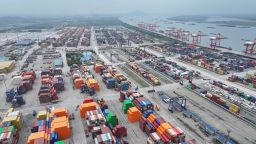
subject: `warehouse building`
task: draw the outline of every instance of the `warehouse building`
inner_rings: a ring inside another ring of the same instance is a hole
[[[13,70],[13,69],[15,66],[15,61],[13,60],[11,61],[0,61],[0,73],[8,73]]]
[[[82,56],[80,60],[82,62],[83,62],[87,61],[92,60],[92,52],[84,52],[83,51]]]
[[[35,43],[35,41],[31,39],[23,39],[19,41],[14,45],[17,46],[30,46]]]

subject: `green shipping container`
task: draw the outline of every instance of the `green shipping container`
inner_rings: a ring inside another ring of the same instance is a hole
[[[247,85],[252,88],[254,88],[254,84],[250,83]]]
[[[54,142],[54,144],[70,144],[69,140],[60,140],[62,141]]]
[[[0,128],[0,135],[3,133],[4,129],[5,128]]]
[[[123,112],[126,114],[127,114],[127,112],[130,107],[134,107],[133,103],[129,100],[124,100],[122,107]]]
[[[111,124],[114,128],[118,123],[118,121],[116,115],[114,113],[110,111],[107,116],[106,119],[106,123],[109,124]]]

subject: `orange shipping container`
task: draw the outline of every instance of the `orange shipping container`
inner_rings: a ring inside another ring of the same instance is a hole
[[[64,116],[68,117],[68,112],[66,108],[58,108],[54,109],[51,113],[51,116],[56,115],[57,117],[61,117]]]
[[[164,123],[163,123],[157,128],[157,132],[161,133],[160,134],[164,133],[167,129],[169,129],[173,127],[173,126],[169,124],[171,123],[166,122]]]
[[[81,105],[80,104],[79,110],[80,108],[80,116],[83,118],[85,118],[85,113],[88,111],[92,110],[96,110],[97,104],[96,102],[91,102],[89,103],[85,103]]]
[[[74,82],[75,88],[80,89],[82,85],[84,82],[84,80],[82,78],[78,78],[77,80],[76,78]]]
[[[34,144],[34,140],[40,138],[45,138],[46,133],[44,131],[40,131],[42,132],[31,133],[29,137],[28,138],[27,144]]]
[[[54,118],[51,124],[51,127],[54,127],[54,125],[60,122],[68,122],[68,118],[64,116],[62,117]]]
[[[89,79],[86,81],[86,85],[91,88],[94,88],[95,91],[99,91],[99,85],[97,80],[93,79]]]
[[[154,114],[150,114],[148,118],[146,119],[149,120],[150,124],[151,122],[152,124],[155,119],[155,115]]]
[[[141,119],[142,113],[135,107],[131,107],[130,109],[129,107],[128,114],[128,119],[131,123],[139,121],[140,117]]]
[[[51,132],[55,131],[58,135],[59,139],[62,140],[69,138],[71,135],[70,127],[69,122],[63,121],[65,122],[60,122],[53,124],[55,125],[51,128]]]
[[[47,84],[50,83],[51,79],[50,81],[50,78],[45,78],[41,80],[42,85],[43,84]]]
[[[95,64],[94,69],[95,72],[98,73],[100,72],[102,66],[103,68],[103,65],[101,64]]]

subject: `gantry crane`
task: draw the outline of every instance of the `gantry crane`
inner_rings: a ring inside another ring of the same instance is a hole
[[[192,38],[192,44],[200,44],[202,39],[202,36],[206,36],[208,35],[204,34],[200,31],[196,32],[198,33],[191,34]]]
[[[256,39],[255,37],[254,41],[247,40],[241,39],[244,41],[245,51],[244,50],[245,54],[247,54],[251,55],[256,53],[256,46],[255,48],[256,44]]]
[[[176,28],[172,27],[168,27],[167,30],[165,30],[166,35],[170,37],[171,37],[173,32]]]
[[[227,39],[227,37],[225,37],[219,33],[218,34],[210,33],[214,35],[215,36],[210,37],[210,42],[211,40],[210,47],[213,48],[220,47],[221,45],[220,46],[221,43],[222,38],[223,39]]]
[[[183,30],[181,34],[181,40],[184,41],[189,41],[190,32],[188,31]]]

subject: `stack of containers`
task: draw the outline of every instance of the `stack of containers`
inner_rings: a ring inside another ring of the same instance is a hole
[[[100,109],[95,109],[97,110],[91,110],[86,112],[85,118],[86,124],[90,132],[93,128],[94,127],[98,125],[105,125],[106,121],[106,120],[103,114]]]
[[[109,111],[106,117],[106,121],[107,125],[112,125],[110,126],[114,127],[118,124],[118,120],[116,116],[113,112]]]
[[[174,142],[175,143],[179,143],[185,141],[185,135],[183,131],[180,128],[172,126],[170,123],[165,121],[162,117],[154,115],[153,113],[153,109],[154,107],[152,103],[142,95],[138,93],[134,92],[120,92],[120,99],[132,99],[134,104],[143,115],[140,117],[139,122],[139,126],[142,131],[147,133],[151,138],[155,142],[159,141],[159,137],[161,140],[161,142],[166,143]],[[122,101],[124,104],[127,103],[127,100]]]
[[[41,86],[39,92],[38,91],[39,99],[40,103],[44,103],[51,102],[53,100],[57,100],[58,98],[56,89],[50,84],[45,84]]]
[[[22,114],[18,111],[13,111],[12,107],[11,109],[8,110],[4,117],[2,122],[0,124],[0,143],[3,144],[14,144],[18,143],[19,135],[19,131],[21,128],[23,123],[23,119]]]
[[[154,105],[152,104],[150,100],[144,97],[138,97],[140,98],[135,98],[133,102],[136,107],[142,112],[146,111],[147,110],[153,110],[154,109]]]
[[[95,90],[93,91],[99,91],[99,85],[97,80],[90,78],[91,79],[87,79],[85,82],[85,83],[90,90],[91,88]]]
[[[121,83],[123,81],[127,81],[127,78],[123,76],[123,75],[119,73],[115,73],[114,76],[117,80],[118,83]]]
[[[74,85],[76,89],[80,89],[81,87],[84,83],[84,82],[83,78],[79,77],[81,78],[76,78],[74,81]]]
[[[39,111],[37,115],[37,120],[45,120],[47,117],[47,111],[45,110],[43,111]]]
[[[67,139],[71,136],[71,132],[68,117],[68,113],[67,109],[63,108],[54,108],[50,111],[42,111],[38,112],[37,116],[37,120],[33,121],[32,123],[31,134],[28,138],[27,144],[41,143],[46,144],[50,143],[53,144],[58,141]]]
[[[124,100],[123,102],[122,109],[125,114],[127,114],[128,109],[135,106],[133,104],[131,101],[132,100]]]
[[[110,128],[105,125],[106,124],[113,128],[115,129],[117,135],[121,136],[126,134],[127,136],[127,133],[123,133],[122,128],[123,127],[121,127],[117,129],[114,128],[118,123],[118,121],[116,117],[113,112],[109,111],[107,108],[107,106],[103,108],[104,107],[99,107],[99,105],[91,100],[92,99],[85,99],[83,104],[80,105],[80,114],[82,118],[85,118],[85,123],[88,129],[88,131],[92,133],[92,138],[94,139],[95,143],[105,144],[108,143],[115,143],[116,141]],[[120,129],[122,133],[118,133],[120,132]]]
[[[100,73],[102,68],[105,66],[101,64],[95,64],[94,66],[94,70],[96,73]]]
[[[127,136],[127,128],[123,126],[120,124],[119,124],[113,129],[113,133],[117,138],[121,138]]]
[[[109,73],[105,73],[101,75],[102,79],[102,80],[106,85],[106,81],[110,78],[112,78],[112,75]]]
[[[18,85],[17,88],[18,94],[22,94],[32,89],[32,83],[33,85],[35,78],[36,80],[36,76],[35,71],[29,71],[25,72],[21,72],[17,74],[17,75],[12,78],[12,84],[17,85]]]
[[[97,103],[93,102],[88,102],[90,103],[85,103],[81,104],[79,108],[80,110],[80,116],[83,118],[85,118],[85,115],[87,111],[96,110],[98,106]]]
[[[128,81],[121,81],[118,87],[120,91],[127,91],[129,89],[130,85]]]
[[[104,126],[100,127],[100,134],[96,135],[94,139],[95,144],[112,144],[116,143],[116,141],[111,131],[108,127]]]
[[[60,75],[56,75],[55,77],[54,75],[53,84],[54,88],[58,91],[63,91],[65,89],[64,84],[64,80],[62,76]]]
[[[93,98],[85,98],[83,101],[83,103],[86,103],[93,102]]]
[[[127,80],[127,78],[122,75],[123,74],[118,73],[114,67],[105,65],[101,65],[99,66],[95,65],[95,69],[97,71],[96,69],[100,69],[99,72],[101,74],[102,80],[106,85],[108,89],[112,89],[117,88],[117,90],[121,91],[125,91],[129,89],[130,85],[130,84]],[[96,68],[99,67],[101,68]]]
[[[106,85],[108,89],[112,89],[117,87],[117,82],[115,78],[110,78],[106,80]]]
[[[55,135],[57,135],[57,137],[61,140],[69,138],[71,135],[70,125],[68,119],[68,117],[64,116],[60,117],[58,117],[54,118],[52,122],[51,123],[51,134],[53,134],[55,139],[56,137]]]
[[[51,76],[49,75],[50,73],[50,71],[46,70],[48,71],[42,71],[41,73],[41,77],[42,81],[41,82],[42,84],[38,93],[40,103],[45,103],[53,101],[51,100],[56,100],[58,99],[57,92],[57,91],[53,85],[53,81]]]
[[[2,122],[3,124],[6,123],[11,123],[11,125],[13,125],[16,129],[20,130],[23,124],[23,117],[20,111],[13,111],[15,112],[7,112],[7,113],[4,118]],[[11,111],[11,109],[9,110]]]
[[[181,142],[185,140],[185,135],[183,131],[178,127],[174,127],[173,125],[168,122],[166,122],[163,118],[153,115],[155,114],[151,114],[146,118],[141,118],[140,121],[140,126],[144,131],[145,129],[146,133],[150,135],[150,133],[155,132],[160,137],[163,142]]]
[[[147,140],[147,144],[154,144],[161,143],[161,138],[159,136],[155,131],[154,133],[150,133],[149,136],[149,138]]]
[[[132,123],[139,121],[139,120],[142,115],[142,113],[135,107],[131,107],[130,109],[129,107],[128,114],[128,121]]]

